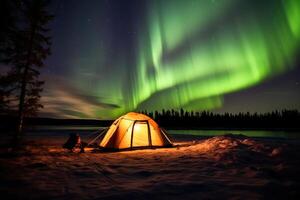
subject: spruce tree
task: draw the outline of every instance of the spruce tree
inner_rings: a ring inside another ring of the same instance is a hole
[[[16,136],[19,138],[23,129],[23,125],[24,117],[36,115],[38,110],[43,107],[40,103],[42,88],[44,82],[39,80],[40,68],[44,66],[44,61],[50,53],[51,38],[49,35],[49,30],[47,26],[54,16],[48,13],[47,8],[49,2],[46,0],[23,0],[19,2],[20,19],[17,22],[17,27],[12,35],[10,33],[10,41],[12,45],[5,48],[3,61],[12,67],[10,73],[13,77],[17,77],[15,82],[13,84],[15,89],[14,94],[17,100],[15,104],[17,107],[17,127]]]

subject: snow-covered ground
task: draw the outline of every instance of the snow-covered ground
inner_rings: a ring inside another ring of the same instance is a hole
[[[175,148],[153,149],[105,153],[89,149],[84,153],[71,153],[61,148],[65,138],[31,138],[24,150],[15,156],[7,154],[7,149],[1,147],[0,162],[0,194],[5,199],[120,199],[300,199],[300,155],[300,141],[283,139],[255,139],[242,136],[229,135],[212,137],[208,139],[178,135],[173,137],[175,144]]]

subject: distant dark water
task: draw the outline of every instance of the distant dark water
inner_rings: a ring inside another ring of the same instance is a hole
[[[205,136],[212,136],[228,134],[242,134],[251,137],[270,137],[294,139],[300,139],[300,132],[278,131],[274,131],[252,130],[167,130],[168,133],[174,135],[182,135]],[[91,136],[95,135],[102,130],[106,128],[106,127],[79,126],[37,126],[31,128],[26,131],[26,135],[31,136],[66,136],[72,133],[77,133],[83,136]]]
[[[170,134],[177,135],[175,134],[185,135],[204,136],[212,136],[228,134],[240,134],[245,135],[251,137],[270,137],[294,139],[300,139],[300,132],[279,131],[272,131],[254,130],[168,130],[169,135]]]

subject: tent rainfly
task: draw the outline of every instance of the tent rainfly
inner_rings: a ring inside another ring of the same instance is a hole
[[[126,114],[115,120],[106,133],[100,143],[99,146],[103,148],[114,149],[129,149],[142,148],[161,147],[165,147],[172,146],[172,143],[165,132],[161,129],[155,121],[149,117],[143,114],[131,112]]]

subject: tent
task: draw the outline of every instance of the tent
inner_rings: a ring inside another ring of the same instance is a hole
[[[172,143],[168,137],[165,131],[162,130],[154,120],[147,116],[143,114],[131,112],[122,116],[115,120],[106,133],[100,143],[99,146],[103,148],[114,149],[131,149],[140,148],[163,147],[172,146]]]

